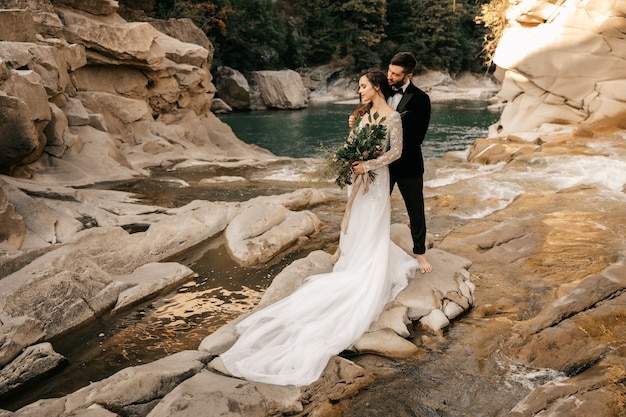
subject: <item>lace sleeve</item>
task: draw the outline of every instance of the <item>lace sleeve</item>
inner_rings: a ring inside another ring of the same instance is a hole
[[[397,112],[393,112],[389,117],[387,124],[387,133],[390,143],[390,148],[382,155],[375,159],[364,162],[363,165],[366,172],[387,165],[400,158],[402,151],[403,139],[402,122],[400,114]]]

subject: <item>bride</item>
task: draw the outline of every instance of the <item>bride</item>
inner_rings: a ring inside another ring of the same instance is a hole
[[[221,355],[225,367],[232,375],[252,381],[281,385],[307,386],[317,380],[331,357],[349,348],[362,336],[388,303],[403,289],[419,267],[416,260],[393,243],[390,238],[390,201],[388,164],[399,158],[402,151],[402,125],[400,114],[387,105],[386,99],[390,92],[386,74],[377,68],[364,71],[359,80],[359,93],[367,111],[379,115],[378,121],[386,124],[386,151],[378,158],[352,164],[354,176],[365,175],[370,171],[376,174],[372,183],[364,190],[357,190],[351,208],[347,207],[347,228],[341,233],[339,244],[340,256],[331,272],[308,277],[302,286],[285,298],[252,314],[240,322],[236,327],[239,338],[232,347]],[[368,122],[369,117],[361,117],[360,127]],[[353,190],[353,185],[348,187],[349,195]]]

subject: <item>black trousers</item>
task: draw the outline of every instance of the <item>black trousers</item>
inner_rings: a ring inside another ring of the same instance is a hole
[[[423,189],[423,177],[405,178],[395,178],[391,176],[390,192],[393,191],[395,184],[397,184],[405,203],[410,222],[410,228],[414,247],[413,248],[413,254],[424,254],[426,251],[426,228]]]

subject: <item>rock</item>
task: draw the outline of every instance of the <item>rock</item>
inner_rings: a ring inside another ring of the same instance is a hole
[[[305,236],[309,236],[318,232],[320,223],[316,216],[310,211],[293,212],[281,205],[273,204],[266,204],[252,207],[244,210],[231,221],[225,232],[228,247],[232,258],[242,265],[252,266],[266,263],[280,253],[301,245]]]
[[[89,114],[89,125],[95,129],[96,129],[103,132],[108,132],[108,128],[106,124],[106,121],[103,115],[98,113],[99,114]]]
[[[264,293],[262,298],[257,307],[262,308],[287,296],[301,286],[305,278],[311,275],[326,273],[331,271],[336,260],[333,255],[331,255],[326,252],[317,250],[312,252],[304,258],[296,260],[287,266],[273,279],[271,284]]]
[[[392,330],[397,334],[403,337],[409,337],[410,333],[406,326],[412,322],[408,317],[408,307],[394,302],[392,302],[386,306],[385,310],[381,314],[370,326],[368,331],[371,332],[387,328]]]
[[[493,61],[503,72],[502,88],[498,96],[506,103],[499,121],[489,135],[503,137],[513,133],[536,130],[545,123],[600,123],[624,116],[626,85],[624,67],[622,63],[626,42],[621,35],[623,31],[623,6],[618,2],[592,2],[581,4],[574,2],[565,2],[557,6],[540,0],[535,0],[512,5],[506,12],[506,26],[497,47]]]
[[[37,29],[36,29],[32,14],[23,10],[10,9],[8,10],[0,10],[0,40],[12,42],[32,42],[36,41]],[[15,30],[15,28],[19,28],[21,30]]]
[[[0,94],[0,128],[5,134],[4,140],[0,146],[0,172],[7,174],[12,172],[15,165],[21,162],[31,155],[35,154],[40,155],[43,149],[39,140],[39,136],[33,120],[32,114],[26,103],[18,98]]]
[[[116,14],[117,2],[84,2],[79,5],[70,0],[55,3],[55,7],[43,0],[15,3],[22,11],[13,14],[32,20],[21,34],[38,43],[0,42],[0,98],[6,102],[4,114],[5,131],[28,133],[10,140],[0,162],[3,172],[17,172],[23,179],[9,178],[2,185],[2,222],[11,222],[11,227],[2,227],[2,272],[0,306],[4,333],[0,350],[6,371],[22,365],[16,357],[22,348],[36,355],[35,343],[54,338],[103,315],[120,310],[192,276],[193,272],[176,264],[157,263],[222,231],[240,211],[247,210],[262,200],[233,204],[216,204],[198,201],[170,210],[131,203],[132,197],[112,192],[70,188],[99,181],[146,175],[145,166],[214,161],[235,165],[241,162],[274,158],[270,153],[237,140],[231,129],[209,112],[214,91],[210,75],[211,49],[179,41],[143,23],[127,23]],[[112,387],[122,389],[107,398],[98,382],[61,400],[42,400],[19,411],[31,415],[109,415],[108,410],[120,410],[127,415],[146,415],[163,394],[138,375],[147,392],[125,386],[120,375]],[[295,210],[330,200],[328,196],[316,190],[301,190],[291,195],[274,196],[270,198]],[[282,227],[295,236],[304,218],[316,228],[319,221],[307,213],[295,213]],[[31,366],[28,379],[37,378],[62,363],[62,358],[42,366]],[[145,225],[143,231],[130,234],[118,226]],[[168,386],[167,375],[158,382],[160,388]],[[172,359],[178,366],[185,360],[178,356]],[[18,386],[12,382],[4,385],[8,390]],[[137,399],[124,402],[125,393]],[[194,374],[204,365],[194,364]],[[181,22],[169,22],[171,29]],[[44,292],[46,300],[37,299]]]
[[[299,109],[308,106],[308,95],[301,78],[299,74],[292,70],[283,70],[281,71],[257,71],[253,72],[255,82],[259,89],[263,101],[266,106],[270,108],[287,109]]]
[[[158,402],[181,383],[201,371],[204,367],[209,358],[206,354],[195,351],[183,351],[145,365],[131,367],[118,372],[110,377],[94,383],[66,396],[64,400],[66,413],[76,412],[89,407],[94,404],[99,404],[110,410],[120,410],[120,414],[127,415],[148,415]],[[51,414],[42,413],[38,416],[51,416]],[[45,408],[41,407],[39,412],[45,411]],[[30,405],[21,410],[27,411]],[[38,409],[35,402],[32,407]]]
[[[171,18],[167,20],[147,19],[148,22],[159,31],[183,42],[198,45],[207,50],[209,54],[208,58],[206,62],[207,67],[210,67],[214,51],[214,46],[203,31],[193,23],[192,19],[186,18],[177,19]]]
[[[313,188],[302,188],[292,192],[278,195],[268,196],[261,196],[250,199],[246,204],[246,206],[257,206],[263,204],[280,204],[291,210],[300,210],[335,200],[335,198],[321,190]]]
[[[248,314],[244,314],[218,329],[207,337],[203,339],[198,349],[199,351],[209,353],[213,355],[218,355],[229,349],[235,342],[237,338],[236,324],[244,318]],[[221,373],[226,371],[220,370]]]
[[[312,252],[304,258],[296,260],[283,269],[272,281],[271,285],[265,291],[262,298],[255,309],[262,308],[285,297],[299,287],[307,276],[314,274],[329,272],[336,260],[334,256],[319,250]],[[198,350],[217,355],[222,353],[228,349],[235,341],[237,337],[235,328],[236,324],[244,318],[248,314],[243,314],[234,320],[226,324],[210,335],[203,339]]]
[[[595,305],[605,300],[615,297],[626,289],[626,262],[621,262],[612,265],[601,274],[587,277],[582,281],[566,295],[545,308],[532,319],[518,326],[517,331],[522,333],[531,335],[553,326],[563,320],[585,311]]]
[[[89,116],[86,110],[80,100],[72,98],[68,98],[67,105],[63,107],[63,112],[65,113],[67,120],[69,126],[82,126],[89,125]]]
[[[68,128],[68,119],[64,112],[54,103],[49,103],[51,114],[51,120],[45,128],[44,133],[46,136],[46,152],[52,154],[56,157],[61,158],[67,146],[65,140],[64,135]]]
[[[206,69],[182,63],[176,66],[175,78],[181,91],[178,103],[178,108],[188,108],[194,111],[199,115],[208,113],[212,98],[215,92],[215,88],[211,82],[212,77],[209,71]]]
[[[438,332],[443,327],[447,326],[449,322],[442,311],[444,299],[449,296],[454,298],[459,297],[460,284],[469,280],[469,276],[462,272],[470,267],[470,261],[439,249],[430,249],[428,259],[432,258],[433,272],[421,275],[409,281],[408,286],[397,295],[396,302],[408,307],[408,315],[409,319],[416,321],[429,314],[433,315],[421,323]],[[466,306],[472,305],[471,300],[465,299]],[[432,313],[433,310],[439,310],[439,312]]]
[[[240,183],[244,183],[249,181],[244,177],[238,176],[217,176],[219,177],[205,178],[200,180],[199,184],[203,185],[204,184],[208,185],[217,184]]]
[[[623,400],[624,393],[619,387],[619,380],[623,381],[626,376],[626,370],[623,363],[612,363],[608,361],[604,361],[579,375],[564,381],[557,381],[549,382],[534,390],[517,404],[511,411],[503,415],[507,417],[533,417],[543,414],[557,416],[620,416],[626,414],[626,404]]]
[[[122,66],[96,66],[90,65],[79,68],[75,71],[75,75],[78,91],[93,91],[119,95],[133,99],[146,99],[148,95],[148,77],[139,69]]]
[[[340,402],[353,396],[358,392],[369,386],[375,381],[375,377],[373,373],[357,365],[353,362],[337,356],[330,359],[320,378],[314,383],[307,387],[303,387],[303,398],[306,402],[302,415],[319,416],[327,416],[340,415],[342,408]],[[335,403],[340,405],[334,408]]]
[[[442,311],[449,320],[452,320],[456,318],[467,311],[470,307],[464,307],[459,303],[449,300],[445,300]],[[465,299],[461,299],[461,303],[469,305],[469,301]]]
[[[208,67],[211,57],[206,48],[182,42],[158,32],[151,26],[130,24],[114,14],[99,18],[60,6],[57,11],[64,15],[67,31],[87,29],[81,44],[70,44],[60,39],[48,39],[45,44],[14,42],[0,42],[1,54],[15,70],[9,71],[6,65],[0,67],[3,71],[0,77],[11,81],[2,85],[8,95],[22,98],[27,105],[15,117],[23,124],[30,119],[34,125],[16,126],[7,118],[7,131],[29,134],[12,138],[4,159],[0,161],[0,172],[12,173],[25,178],[34,177],[45,181],[43,172],[52,166],[67,179],[72,176],[75,184],[124,178],[145,174],[144,167],[158,165],[168,158],[180,160],[180,152],[188,152],[190,156],[211,159],[235,155],[266,157],[268,153],[239,141],[230,129],[209,113],[214,89]],[[51,119],[48,101],[68,112],[70,121],[67,127],[57,111],[51,126],[47,126]],[[167,127],[153,119],[163,112],[177,113],[177,120]],[[150,51],[153,46],[133,41],[133,35],[162,43],[158,50]],[[179,26],[180,33],[193,32],[188,24],[171,21],[168,26]],[[34,2],[23,10],[55,10],[51,7],[35,7]],[[94,34],[99,31],[106,32],[105,37],[91,39],[87,32]],[[91,126],[105,135],[77,127]],[[96,146],[105,146],[106,152],[93,152]],[[58,159],[41,158],[44,151]],[[84,109],[77,108],[76,97],[80,100]],[[143,60],[144,64],[134,65],[132,60]],[[132,48],[122,44],[127,41],[134,42]],[[101,166],[105,169],[95,172],[91,168]],[[36,112],[27,118],[24,111]],[[122,39],[117,36],[127,30]],[[136,56],[127,61],[128,54]],[[46,144],[49,135],[52,142]]]
[[[222,230],[233,215],[223,206],[216,210],[214,205],[202,201],[184,207],[173,209],[171,213],[160,215],[166,218],[145,232],[129,235],[120,229],[97,228],[87,232],[70,244],[51,250],[48,257],[40,257],[21,268],[15,268],[14,272],[0,281],[0,308],[3,314],[17,317],[18,312],[29,319],[41,322],[43,338],[52,338],[107,312],[119,310],[135,302],[160,292],[193,275],[192,271],[177,264],[152,264],[133,270],[133,264],[140,267],[148,258],[148,252],[155,260],[169,256],[162,252],[166,241],[172,242],[171,250],[179,251],[186,247],[185,241],[196,244],[206,239],[208,233],[216,233]],[[54,197],[54,191],[44,186],[33,186],[24,181],[12,180],[17,184],[43,196]],[[102,205],[103,211],[123,214],[122,210],[132,205],[116,207],[105,192],[108,206]],[[20,346],[19,338],[12,336],[3,343],[8,349],[12,346]],[[48,295],[45,304],[35,300],[43,291]],[[116,251],[123,251],[125,262],[120,262]],[[40,219],[45,224],[53,225],[55,220]],[[69,194],[72,199],[82,198],[84,203],[90,199]],[[146,210],[133,205],[135,211]],[[183,239],[173,236],[182,232]],[[135,248],[137,256],[127,249]],[[20,296],[11,296],[15,290]],[[6,335],[15,334],[7,330]],[[57,193],[62,194],[62,190],[58,188]],[[95,257],[87,252],[100,255]],[[15,195],[22,192],[15,190]],[[127,271],[128,276],[121,276]]]
[[[12,249],[19,250],[24,241],[26,233],[26,225],[23,217],[17,213],[14,205],[8,201],[7,197],[3,188],[0,188],[0,249],[3,250]],[[4,186],[4,182],[0,180],[0,184]]]
[[[420,351],[416,345],[402,337],[392,330],[386,328],[364,334],[355,344],[353,348],[356,352],[363,353],[372,353],[391,358],[408,358],[415,357]]]
[[[8,392],[22,387],[35,378],[54,370],[66,361],[64,357],[53,351],[51,343],[45,343],[29,346],[14,360],[10,363],[4,366],[0,371],[0,396]]]
[[[178,39],[163,34],[156,37],[155,40],[156,44],[164,51],[166,58],[178,64],[186,64],[201,68],[205,67],[209,55],[209,51],[195,44],[183,42]]]
[[[33,181],[7,180],[0,194],[0,232],[9,231],[0,264],[4,277],[0,282],[3,342],[0,348],[3,362],[40,342],[167,287],[189,272],[175,264],[168,273],[162,272],[160,262],[221,232],[239,214],[270,203],[295,211],[330,200],[320,192],[308,190],[232,204],[197,201],[173,210],[137,204],[129,194],[69,187],[147,174],[147,167],[175,168],[197,164],[231,167],[254,160],[262,170],[272,155],[244,144],[209,111],[214,91],[209,71],[212,49],[185,45],[181,36],[124,20],[116,14],[116,1],[92,2],[30,0],[5,2],[6,6],[29,11],[34,26],[23,12],[12,14],[26,23],[22,36],[40,43],[1,42],[0,100],[23,105],[2,131],[32,132],[15,138],[0,153],[2,172],[15,172]],[[507,323],[523,319],[506,345],[508,355],[533,366],[548,366],[578,375],[532,391],[511,413],[570,415],[590,409],[597,413],[623,412],[623,358],[614,346],[621,343],[623,265],[606,271],[599,267],[621,252],[621,223],[607,221],[621,211],[621,196],[610,200],[593,193],[588,182],[552,193],[552,182],[532,194],[483,199],[475,192],[485,184],[466,181],[459,185],[452,196],[440,196],[436,187],[429,188],[432,222],[441,221],[438,204],[447,205],[464,224],[428,252],[436,272],[418,276],[358,343],[361,349],[399,357],[420,347],[408,340],[407,318],[428,326],[432,333],[441,334],[450,321],[475,305],[469,262],[451,253],[467,255],[480,282],[483,320],[492,316]],[[559,137],[545,134],[564,120],[619,121],[624,89],[620,77],[588,79],[589,67],[600,77],[615,73],[623,41],[618,3],[590,4],[522,2],[509,13],[525,31],[561,23],[578,28],[562,30],[558,47],[546,54],[528,54],[508,68],[501,96],[508,101],[499,131],[508,138],[500,143],[481,141],[470,151],[473,162],[507,162],[505,189],[517,178],[556,155],[594,155],[607,158],[622,151],[623,133],[608,141],[599,131],[565,126]],[[132,368],[61,399],[42,400],[15,413],[19,415],[142,415],[189,402],[181,394],[206,395],[205,387],[190,383],[199,375],[210,375],[204,364],[235,340],[233,321],[201,343],[206,352],[190,352],[155,362],[151,368]],[[335,406],[373,381],[374,375],[344,359],[335,356],[319,382],[300,392],[302,415],[339,415]],[[332,268],[333,254],[318,253],[282,271],[259,304],[271,302],[293,290],[307,274]],[[479,80],[464,76],[449,84],[444,74],[430,74],[433,100],[464,87],[469,95],[479,94]],[[307,94],[294,78],[287,87],[269,81],[270,105],[300,106]],[[511,281],[531,278],[539,291],[520,302]],[[67,127],[59,110],[76,104],[75,97],[85,109]],[[393,237],[406,250],[411,248],[405,227],[393,227]],[[598,180],[623,193],[624,183],[619,174]],[[566,297],[544,306],[541,302],[557,291]],[[541,123],[536,132],[515,131],[522,125]],[[582,61],[565,69],[563,53]],[[141,232],[129,234],[119,226],[143,225]],[[485,220],[462,216],[480,211],[491,213]],[[350,80],[339,80],[336,91],[347,91]],[[611,250],[609,256],[591,244],[595,240]],[[574,44],[582,39],[583,53],[573,53]],[[30,379],[52,367],[35,367]],[[604,66],[595,58],[610,55]],[[51,295],[46,301],[35,296],[44,292]],[[484,180],[490,177],[489,170],[479,170]],[[462,199],[464,190],[471,190],[472,198]],[[243,382],[212,373],[221,380]],[[562,240],[567,250],[553,248]],[[467,237],[457,246],[454,236]],[[264,97],[261,88],[251,99]],[[551,56],[545,64],[536,56]],[[320,91],[319,83],[306,83]],[[603,14],[612,16],[597,24]]]
[[[52,97],[62,93],[73,94],[73,87],[70,80],[69,72],[85,64],[86,62],[85,52],[82,46],[59,42],[46,45],[32,43],[10,42],[0,42],[0,54],[11,63],[16,74],[24,73],[27,69],[37,74],[41,78],[29,81],[39,88],[38,84],[45,89],[45,94]],[[43,115],[40,119],[45,120],[50,118],[45,118],[47,101],[37,102],[34,97],[31,104],[36,105],[32,110]],[[12,85],[6,85],[5,91],[11,91]],[[30,96],[32,92],[25,95]]]
[[[443,330],[451,324],[448,318],[442,310],[438,309],[434,309],[419,319],[419,323],[425,328],[435,335],[443,335]]]
[[[118,417],[118,414],[110,411],[103,407],[97,404],[94,404],[89,407],[72,414],[73,416],[78,417]]]
[[[449,73],[437,71],[427,70],[423,72],[415,75],[412,79],[413,83],[428,94],[432,102],[448,102],[456,100],[488,100],[494,93],[498,91],[499,85],[490,75],[479,76],[465,72],[459,73],[454,79]]]
[[[215,98],[212,102],[211,107],[211,112],[215,114],[222,114],[232,112],[233,108],[229,106],[226,102],[219,98]]]
[[[21,353],[23,349],[40,341],[44,336],[43,330],[40,321],[24,316],[13,318],[3,317],[0,323],[0,367],[3,367],[17,357]]]
[[[128,307],[149,297],[162,292],[175,286],[189,279],[197,274],[187,267],[178,263],[170,262],[165,263],[152,263],[143,265],[138,268],[131,274],[124,276],[118,276],[112,277],[117,281],[133,285],[120,293],[116,304],[111,313],[115,314],[120,310]]]
[[[612,417],[623,413],[624,390],[619,381],[624,368],[623,293],[624,265],[618,254],[623,252],[622,215],[615,212],[623,203],[623,184],[626,179],[620,170],[613,171],[612,166],[623,166],[624,154],[619,129],[596,130],[590,135],[588,126],[566,125],[551,134],[544,130],[535,133],[537,151],[509,155],[512,160],[501,168],[481,166],[479,170],[494,169],[490,182],[484,178],[459,182],[438,195],[430,213],[458,215],[464,206],[474,205],[483,209],[494,202],[488,197],[474,201],[475,191],[493,187],[492,197],[505,190],[510,191],[520,186],[523,191],[502,199],[508,201],[486,216],[476,216],[445,237],[438,247],[472,260],[472,282],[477,284],[478,299],[467,330],[477,338],[473,352],[479,351],[484,343],[473,323],[477,313],[489,318],[485,323],[500,323],[498,346],[504,347],[504,354],[514,366],[524,366],[527,372],[548,375],[528,386],[526,398],[511,410],[507,416],[537,416],[546,413],[556,416],[587,415]],[[586,177],[597,170],[603,181],[574,180],[581,164],[593,160],[601,163],[579,175]],[[607,379],[594,379],[599,375],[608,375]],[[601,211],[597,211],[599,200],[603,201]],[[574,164],[570,170],[567,160]],[[614,137],[619,144],[613,146]],[[467,348],[464,340],[462,352]]]
[[[302,411],[303,407],[300,401],[300,390],[292,386],[285,387],[266,384],[254,383],[218,375],[210,372],[201,372],[180,384],[161,401],[147,416],[152,417],[192,417],[205,414],[207,409],[211,409],[211,414],[223,416],[238,416],[242,415],[263,417],[269,415],[284,415],[294,414]]]
[[[612,349],[605,335],[619,333],[619,317],[624,315],[622,307],[626,302],[626,294],[622,292],[626,287],[626,263],[621,262],[606,269],[603,274],[588,277],[579,283],[568,295],[556,300],[531,319],[516,326],[515,330],[525,338],[515,350],[515,354],[522,362],[534,367],[549,368],[573,375],[580,369],[585,369],[598,362]]]
[[[104,22],[91,19],[87,16],[65,8],[58,8],[58,12],[65,24],[63,32],[67,41],[85,46],[89,50],[88,61],[93,64],[128,65],[150,70],[156,70],[164,68],[165,62],[165,52],[157,43],[155,39],[163,35],[147,23],[137,22],[126,22],[120,18],[115,22]]]
[[[48,399],[40,400],[25,407],[17,411],[17,415],[39,417],[60,417],[63,415],[65,407],[65,398],[55,398],[53,399]],[[15,413],[11,413],[11,417],[15,417]]]
[[[215,83],[218,96],[223,101],[232,108],[242,110],[250,108],[250,87],[246,78],[238,71],[226,66],[219,66],[216,71]]]
[[[443,310],[455,317],[469,309],[473,303],[473,286],[469,281],[469,275],[466,270],[470,265],[469,261],[435,249],[429,255],[436,271],[441,272],[442,276],[433,277],[430,285],[419,279],[431,276],[434,272],[412,280],[410,286],[403,290],[394,301],[387,305],[379,318],[370,326],[369,330],[355,343],[353,350],[360,353],[372,353],[393,358],[402,358],[411,357],[421,352],[420,348],[406,338],[410,336],[407,326],[411,321],[408,317],[411,303],[418,303],[423,299],[435,300],[435,293],[440,294],[439,302],[432,302],[427,313],[414,319],[433,333],[440,334],[450,323]],[[335,256],[321,251],[314,251],[305,258],[295,261],[277,275],[256,308],[262,308],[287,296],[301,285],[306,277],[315,274],[329,272],[336,260]],[[245,316],[241,316],[204,339],[198,349],[213,354],[220,354],[227,350],[235,341],[237,337],[235,326]],[[394,225],[394,235],[396,241],[410,241],[410,231],[406,225]],[[460,311],[445,306],[454,303]],[[250,234],[259,233],[251,228]],[[246,224],[255,224],[248,220]],[[222,372],[228,372],[223,369],[218,369]],[[460,267],[462,271],[455,270]]]
[[[0,306],[4,313],[13,317],[26,316],[34,318],[42,322],[46,338],[51,338],[88,322],[112,307],[122,289],[120,285],[111,281],[110,276],[91,261],[76,260],[67,264],[62,271],[49,273],[44,277],[23,275],[24,271],[17,272],[4,278],[1,285],[3,291]],[[43,301],[40,297],[44,292],[47,296]],[[81,270],[71,270],[76,268]]]
[[[8,9],[18,9],[27,11],[32,17],[33,22],[35,26],[35,33],[43,35],[56,38],[60,37],[61,31],[63,24],[56,13],[53,4],[48,0],[29,0],[25,1],[21,0],[5,0],[3,3],[3,8]]]
[[[109,15],[116,12],[118,9],[118,2],[114,0],[106,0],[102,1],[96,0],[55,0],[56,3],[60,4],[90,13],[96,15]]]
[[[242,389],[246,392],[249,387],[257,387],[257,390],[265,392],[271,387],[275,389],[286,391],[286,396],[293,396],[287,407],[291,410],[284,415],[292,415],[295,411],[300,415],[338,415],[341,409],[337,410],[334,404],[353,395],[373,383],[374,377],[372,373],[348,360],[338,357],[332,357],[319,379],[309,386],[298,388],[292,386],[282,387],[266,384],[250,382],[239,379],[230,378],[223,383],[229,388],[234,380],[239,384],[233,389],[228,389],[224,392],[230,399],[229,403],[233,406],[233,416],[240,415],[245,412],[247,416],[249,408],[254,414],[258,407],[258,398],[253,397],[254,405],[250,405],[248,399],[242,395]],[[219,357],[208,365],[214,370],[218,372],[226,371]]]
[[[151,113],[151,109],[145,101],[141,100],[127,98],[112,94],[96,92],[92,92],[88,94],[82,93],[77,94],[78,99],[82,102],[83,106],[93,112],[103,114],[107,123],[112,126],[118,125],[126,126],[142,120],[152,120]]]
[[[64,241],[72,236],[67,235],[61,236],[57,233],[57,227],[62,220],[69,224],[73,224],[75,232],[83,228],[82,224],[68,216],[66,213],[58,212],[48,206],[41,200],[32,198],[22,191],[12,186],[6,184],[4,188],[6,195],[22,218],[27,225],[25,239],[19,249],[25,250],[32,249]]]

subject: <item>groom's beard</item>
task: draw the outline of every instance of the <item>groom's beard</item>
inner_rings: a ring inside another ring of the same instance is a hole
[[[402,87],[404,85],[404,81],[396,83],[393,84],[390,84],[391,89],[392,88],[397,88],[395,89]]]

